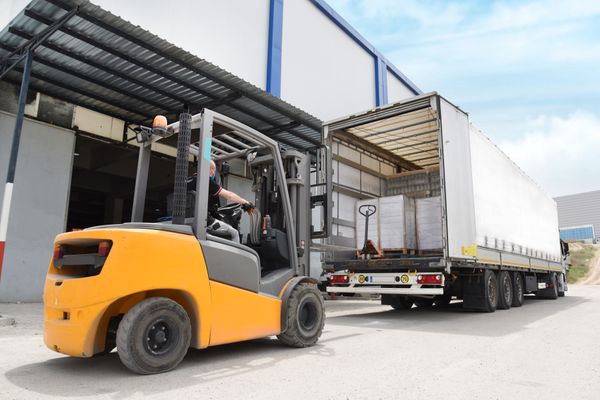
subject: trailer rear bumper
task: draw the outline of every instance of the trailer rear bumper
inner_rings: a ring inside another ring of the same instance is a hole
[[[435,288],[423,288],[419,287],[401,288],[379,287],[372,286],[360,287],[346,287],[330,286],[326,288],[328,293],[350,293],[373,294],[389,294],[412,295],[443,295],[444,291],[443,287]]]

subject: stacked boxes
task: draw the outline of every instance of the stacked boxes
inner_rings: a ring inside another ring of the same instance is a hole
[[[417,249],[422,250],[437,250],[442,248],[442,226],[440,202],[440,197],[417,199],[401,195],[372,199],[357,201],[355,213],[356,217],[356,249],[363,248],[366,218],[358,212],[361,205],[375,205],[377,209],[376,213],[369,218],[369,229],[368,238],[378,247],[384,250]]]
[[[379,199],[379,225],[380,247],[385,250],[388,249],[415,249],[417,244],[416,242],[415,211],[415,199],[400,195],[397,196],[383,197]]]
[[[416,199],[417,242],[418,241],[418,250],[436,250],[442,248],[442,230],[441,207],[440,197],[433,197],[429,198]]]

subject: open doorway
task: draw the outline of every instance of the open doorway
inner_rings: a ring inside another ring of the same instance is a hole
[[[76,138],[67,221],[67,231],[99,225],[130,222],[137,164],[138,148],[132,145],[115,142],[89,135],[78,134]],[[173,192],[173,178],[175,166],[175,158],[157,153],[152,153],[144,217],[144,221],[155,221],[167,215],[166,197]]]

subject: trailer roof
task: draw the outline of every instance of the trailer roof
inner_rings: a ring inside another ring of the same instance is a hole
[[[303,150],[310,149],[320,145],[321,121],[315,117],[216,66],[185,51],[145,30],[126,21],[87,1],[81,0],[33,0],[0,33],[0,78],[19,84],[23,70],[19,65],[28,49],[35,50],[30,88],[56,98],[135,124],[148,124],[155,114],[163,114],[173,121],[187,104],[194,113],[206,107],[235,119],[285,144]]]
[[[439,128],[437,100],[437,93],[429,93],[399,102],[325,123],[330,133],[347,140],[354,138],[365,146],[369,146],[379,154],[392,158],[403,170],[416,170],[439,165]]]

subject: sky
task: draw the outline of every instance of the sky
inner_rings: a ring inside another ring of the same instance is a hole
[[[470,114],[471,121],[481,129],[550,195],[557,196],[600,189],[600,1],[512,0],[498,1],[368,0],[327,0],[329,4],[424,92],[435,90]]]

